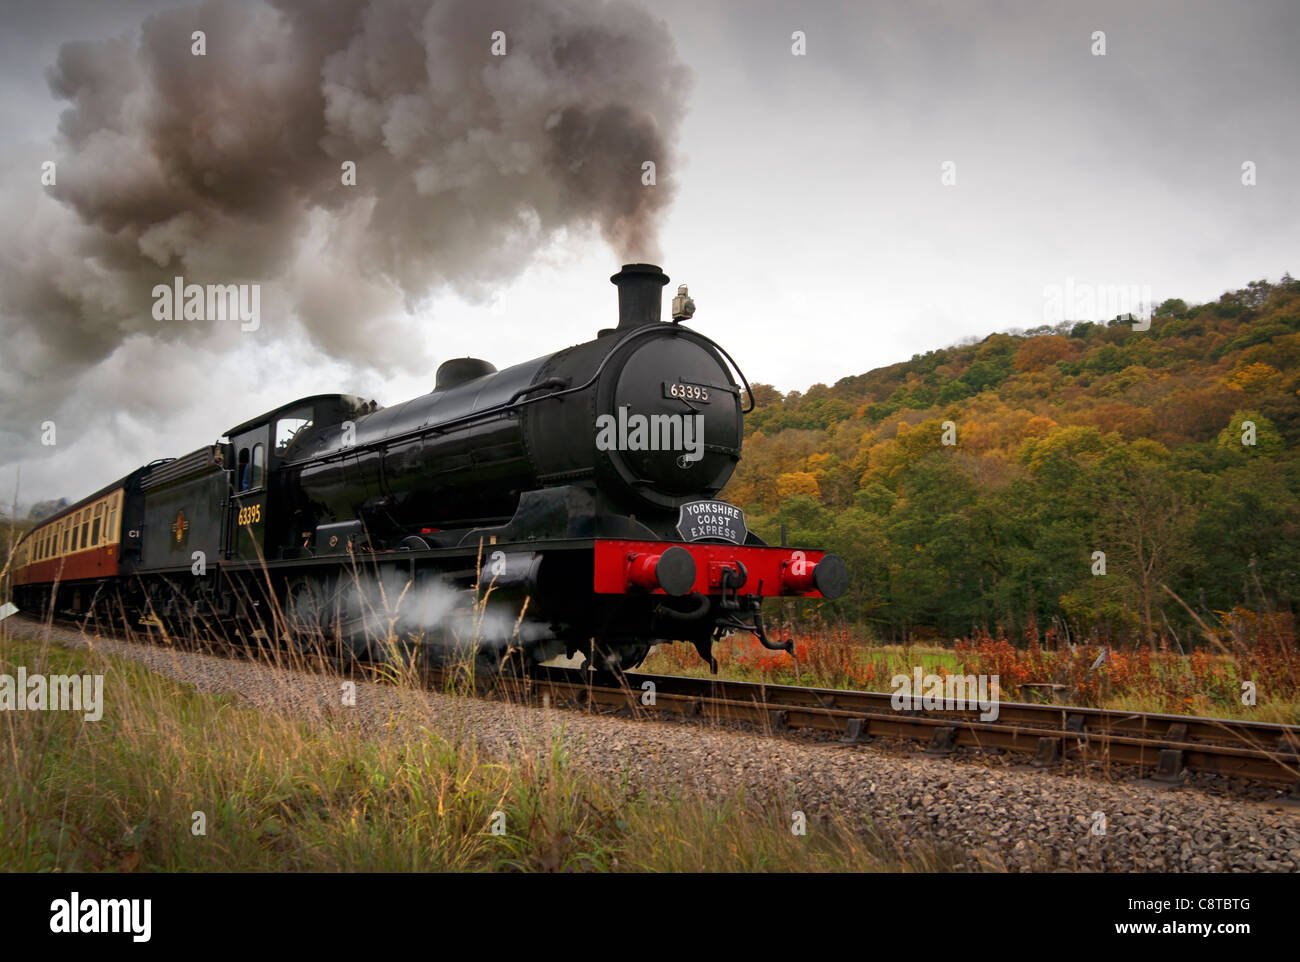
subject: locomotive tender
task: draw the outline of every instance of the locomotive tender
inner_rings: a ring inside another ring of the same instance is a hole
[[[389,408],[339,393],[303,398],[230,428],[223,440],[179,458],[151,463],[45,520],[19,543],[13,580],[15,600],[23,609],[83,614],[106,609],[169,626],[196,621],[209,631],[256,638],[274,612],[293,638],[325,640],[358,658],[384,658],[392,639],[434,662],[467,650],[489,671],[583,652],[597,669],[633,668],[658,641],[690,641],[710,665],[712,641],[731,630],[751,630],[768,648],[792,650],[792,644],[767,638],[760,599],[783,596],[836,598],[848,588],[843,560],[814,549],[769,546],[746,529],[742,510],[714,499],[740,460],[748,382],[722,346],[680,323],[695,310],[682,287],[671,323],[662,320],[662,288],[669,280],[656,265],[628,264],[610,279],[618,287],[619,323],[592,340],[500,371],[484,360],[460,357],[440,364],[431,393]]]

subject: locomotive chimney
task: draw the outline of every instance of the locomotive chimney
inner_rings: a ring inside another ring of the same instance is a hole
[[[662,289],[670,280],[657,265],[637,263],[623,265],[621,271],[611,277],[611,282],[618,286],[619,320],[617,330],[625,331],[661,321],[662,309]]]

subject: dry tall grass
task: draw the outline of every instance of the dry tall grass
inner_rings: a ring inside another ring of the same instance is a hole
[[[435,714],[404,672],[383,688],[392,704],[377,715],[338,705],[303,704],[303,678],[335,692],[340,682],[332,667],[268,645],[262,656],[279,663],[280,709],[252,709],[230,694],[204,694],[128,659],[49,643],[47,630],[19,638],[0,624],[0,673],[14,675],[18,666],[48,674],[104,674],[104,718],[92,723],[73,712],[0,712],[4,759],[0,776],[0,868],[12,871],[720,871],[870,871],[944,868],[945,861],[916,851],[901,852],[872,834],[849,830],[840,820],[810,821],[807,836],[791,835],[791,799],[741,797],[718,803],[593,776],[572,764],[572,739],[562,726],[537,726],[538,711],[504,704],[513,747],[505,756],[484,747],[471,715],[450,698]],[[203,813],[207,834],[195,835],[196,813]]]
[[[919,666],[928,674],[996,674],[1007,701],[1033,701],[1053,697],[1061,703],[1115,709],[1300,724],[1300,644],[1293,622],[1287,613],[1256,613],[1239,609],[1219,614],[1215,650],[1199,649],[1186,654],[1170,643],[1157,647],[1108,648],[1089,644],[1068,645],[1050,631],[1040,636],[1033,628],[1018,645],[1000,633],[978,632],[949,646],[931,644],[879,645],[861,640],[859,633],[847,627],[820,629],[796,634],[796,658],[764,649],[748,635],[732,635],[714,646],[722,678],[841,689],[889,691],[895,674],[909,675]],[[705,676],[709,669],[685,646],[660,646],[642,666],[645,672]],[[1243,703],[1243,682],[1254,682],[1255,703]]]

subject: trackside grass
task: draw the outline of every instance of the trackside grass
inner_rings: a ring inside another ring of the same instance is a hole
[[[801,632],[796,638],[797,661],[785,653],[768,651],[747,635],[732,634],[714,646],[722,679],[890,692],[895,674],[910,676],[917,667],[927,674],[996,674],[1005,700],[1058,703],[1130,711],[1179,714],[1292,724],[1300,724],[1300,646],[1289,620],[1280,617],[1247,619],[1243,616],[1232,618],[1215,648],[1190,652],[1135,646],[1105,649],[1096,645],[1067,646],[1051,636],[1030,635],[1018,646],[1005,637],[978,632],[949,646],[934,644],[891,645],[868,642],[846,627]],[[687,645],[663,645],[654,650],[640,671],[706,677],[710,670]],[[1254,697],[1242,698],[1248,681]]]
[[[309,720],[245,706],[233,695],[198,693],[127,658],[10,637],[0,639],[0,673],[104,674],[103,718],[89,723],[78,711],[0,711],[0,869],[11,871],[835,871],[941,870],[950,867],[933,855],[899,852],[873,835],[852,832],[836,820],[808,820],[807,836],[792,835],[790,807],[739,797],[721,804],[668,795],[653,797],[574,768],[563,731],[511,757],[491,757],[477,744],[467,724],[453,720],[442,730],[392,725],[366,728],[346,714]],[[201,812],[205,835],[195,833]]]

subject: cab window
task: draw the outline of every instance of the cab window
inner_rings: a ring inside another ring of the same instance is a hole
[[[263,482],[264,464],[264,447],[261,443],[254,445],[252,450],[249,486],[255,488],[261,486]]]
[[[306,409],[299,409],[277,420],[275,432],[275,455],[283,458],[295,439],[305,433],[312,425],[310,411]]]

